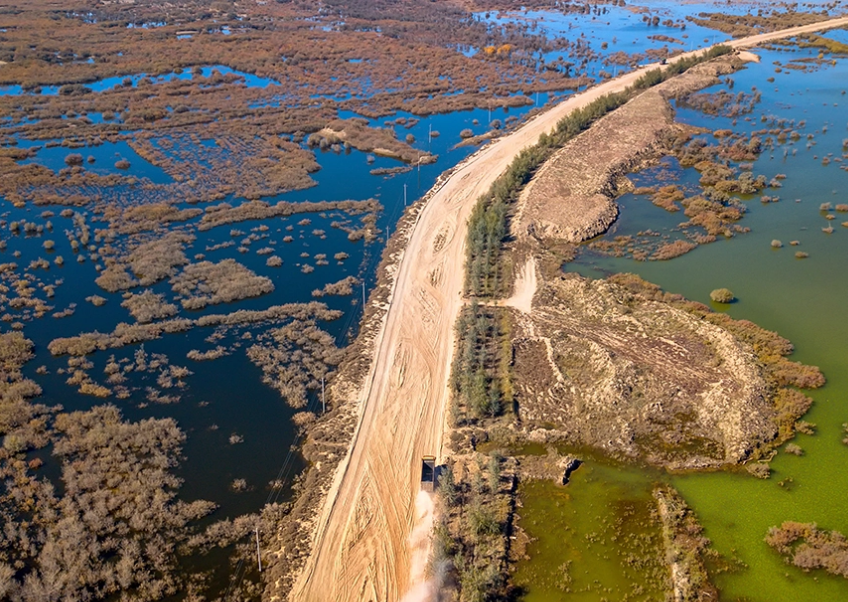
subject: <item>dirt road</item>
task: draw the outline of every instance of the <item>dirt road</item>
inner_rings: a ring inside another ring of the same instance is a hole
[[[415,501],[419,486],[420,456],[432,453],[442,458],[442,441],[449,396],[448,382],[454,343],[454,323],[461,308],[467,219],[476,201],[524,147],[534,144],[543,132],[550,132],[560,119],[602,95],[625,89],[645,72],[645,67],[573,96],[478,152],[449,178],[422,211],[403,256],[383,330],[376,344],[376,357],[360,399],[360,419],[347,457],[341,464],[318,521],[312,553],[292,592],[292,600],[313,602],[392,601],[400,599],[421,577],[420,567],[412,567],[413,553],[409,541],[416,520]],[[734,41],[732,47],[749,47],[765,41],[848,24],[848,17]]]

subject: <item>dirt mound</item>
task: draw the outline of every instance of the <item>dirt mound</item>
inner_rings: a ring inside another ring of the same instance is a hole
[[[535,297],[532,314],[518,316],[521,331],[515,341],[515,390],[522,420],[528,425],[545,426],[530,432],[530,438],[542,441],[560,439],[634,457],[642,457],[655,464],[681,469],[735,464],[746,459],[758,445],[776,438],[775,410],[768,400],[768,389],[752,349],[721,328],[668,305],[635,297],[628,291],[609,282],[587,280],[575,275],[545,284]]]

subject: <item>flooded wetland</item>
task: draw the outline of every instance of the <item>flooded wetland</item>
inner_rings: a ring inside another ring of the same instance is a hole
[[[356,387],[371,371],[369,353],[391,303],[404,242],[447,175],[559,102],[646,65],[745,35],[842,16],[841,2],[796,5],[642,2],[579,3],[494,1],[410,3],[333,0],[324,3],[142,2],[123,4],[63,0],[54,4],[14,2],[0,10],[0,544],[0,600],[265,600],[288,595],[310,552],[320,505],[358,432]],[[842,600],[848,596],[848,546],[837,532],[847,534],[848,330],[844,317],[848,247],[848,32],[837,30],[768,42],[704,89],[668,92],[674,125],[616,180],[613,217],[587,242],[552,243],[539,229],[524,240],[517,193],[502,208],[501,225],[472,214],[468,236],[487,236],[486,262],[512,262],[483,268],[473,239],[445,421],[444,470],[428,568],[446,600]],[[519,261],[533,256],[545,278],[526,317],[498,294],[518,282]],[[632,367],[626,338],[635,328],[656,345],[647,352],[693,358]],[[696,404],[701,388],[728,414],[705,419]],[[674,407],[673,419],[642,409],[642,401]],[[732,290],[731,303],[711,301],[710,292]],[[576,285],[578,276],[611,282]],[[734,378],[714,376],[731,364]]]

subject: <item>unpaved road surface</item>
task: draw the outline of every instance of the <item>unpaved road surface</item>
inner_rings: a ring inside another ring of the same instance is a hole
[[[449,178],[423,209],[400,264],[397,280],[370,374],[360,398],[360,420],[347,458],[341,464],[317,523],[313,551],[292,592],[292,600],[313,602],[392,601],[400,599],[414,584],[411,576],[413,552],[409,542],[415,521],[415,500],[419,485],[421,455],[432,454],[442,457],[442,439],[449,396],[448,382],[454,343],[454,324],[463,303],[462,295],[467,220],[476,201],[524,147],[534,144],[543,132],[550,132],[561,118],[604,94],[625,89],[644,73],[644,68],[602,84],[570,98],[478,152]],[[765,41],[848,24],[848,17],[729,42],[735,48],[749,47]]]

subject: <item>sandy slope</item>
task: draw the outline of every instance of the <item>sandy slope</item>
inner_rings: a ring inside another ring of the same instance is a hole
[[[550,131],[561,117],[604,94],[624,89],[642,75],[644,68],[585,91],[548,110],[514,132],[485,147],[454,173],[423,209],[404,255],[382,334],[377,343],[376,358],[360,400],[360,421],[347,458],[341,465],[318,522],[313,551],[292,592],[292,599],[320,602],[398,600],[413,586],[412,551],[409,542],[415,521],[415,505],[422,454],[442,455],[442,441],[448,397],[448,382],[454,342],[453,326],[461,307],[467,219],[477,198],[482,195],[522,148],[535,143],[541,133]],[[848,24],[848,17],[817,24],[738,40],[731,43],[735,48],[747,47],[769,40]],[[520,305],[525,306],[532,294],[523,290]]]

